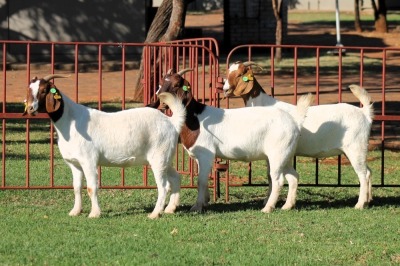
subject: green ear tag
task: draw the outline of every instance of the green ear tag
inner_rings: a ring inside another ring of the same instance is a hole
[[[185,84],[182,89],[184,90],[182,91],[188,91],[188,88]]]
[[[246,82],[248,81],[248,77],[246,76],[245,76],[241,79]]]
[[[50,91],[53,95],[54,94],[58,91],[54,88],[51,88]]]

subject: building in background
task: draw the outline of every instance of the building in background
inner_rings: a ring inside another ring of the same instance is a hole
[[[271,0],[255,1],[230,0],[224,2],[224,47],[231,47],[242,44],[262,43],[263,44],[275,44],[276,21],[274,15]],[[287,22],[288,20],[287,1],[284,1],[285,3],[283,10],[283,41],[287,33]]]

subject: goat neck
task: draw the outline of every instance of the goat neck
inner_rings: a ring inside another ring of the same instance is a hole
[[[178,73],[171,72],[167,73],[160,83],[160,88],[158,93],[165,92],[169,92],[178,96],[181,100],[186,109],[186,115],[185,122],[180,134],[180,140],[184,147],[188,149],[193,146],[197,139],[200,133],[200,124],[199,120],[197,116],[203,112],[207,105],[201,103],[194,99],[191,84]]]
[[[259,97],[263,94],[267,94],[266,93],[256,79],[253,76],[253,83],[251,88],[249,92],[245,94],[241,94],[240,96],[241,96],[246,106],[248,105],[249,101],[251,101]]]
[[[184,147],[187,149],[191,148],[195,143],[200,133],[200,123],[198,115],[202,113],[206,107],[206,105],[197,101],[193,96],[192,90],[189,82],[184,79],[181,87],[179,87],[177,93],[180,97],[186,109],[186,117],[184,126],[182,128],[180,135],[180,140]]]

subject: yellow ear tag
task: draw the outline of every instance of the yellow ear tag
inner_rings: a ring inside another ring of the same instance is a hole
[[[24,106],[24,112],[26,112],[28,107],[27,101],[25,100],[24,99],[24,104],[25,108]]]
[[[57,92],[55,95],[54,93],[54,99],[58,100],[62,98],[61,95],[60,96]]]

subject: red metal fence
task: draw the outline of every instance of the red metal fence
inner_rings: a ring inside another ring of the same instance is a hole
[[[34,76],[42,77],[51,73],[70,73],[72,78],[55,80],[57,86],[73,100],[98,109],[113,111],[143,105],[131,102],[143,50],[144,74],[140,79],[144,87],[144,104],[151,102],[160,78],[172,67],[178,70],[190,67],[195,71],[185,74],[195,88],[194,95],[208,104],[217,105],[216,80],[219,71],[218,58],[218,48],[214,39],[205,38],[155,44],[117,43],[77,43],[2,41],[1,46],[2,69],[0,99],[1,110],[0,117],[2,122],[1,179],[0,189],[26,189],[71,188],[70,173],[65,167],[55,146],[55,133],[46,114],[40,114],[34,117],[22,117],[23,103],[29,81]],[[100,188],[155,188],[154,182],[147,177],[151,174],[146,166],[131,171],[127,169],[116,169],[121,173],[116,173],[106,168],[98,168]],[[176,167],[184,177],[183,187],[196,187],[194,177],[197,169],[181,147],[176,156]],[[48,161],[49,165],[44,166],[36,161]],[[107,177],[111,175],[120,177],[110,181]],[[101,178],[106,170],[107,178]],[[139,176],[139,182],[131,181]],[[43,158],[43,153],[49,154]]]
[[[298,95],[310,92],[315,94],[316,104],[343,102],[359,105],[360,103],[354,103],[355,98],[345,87],[351,84],[358,84],[366,88],[371,96],[374,103],[375,115],[371,137],[371,149],[378,147],[381,151],[379,181],[374,181],[374,186],[384,187],[388,186],[395,187],[400,186],[400,182],[385,182],[385,150],[394,148],[398,149],[398,144],[400,140],[400,113],[398,112],[400,104],[400,75],[398,75],[400,68],[400,48],[341,47],[285,45],[281,46],[269,45],[240,45],[229,52],[226,61],[226,68],[235,61],[254,61],[263,68],[253,67],[256,77],[267,92],[279,99],[288,102],[296,103]],[[343,159],[340,155],[337,160],[337,182],[322,182],[319,178],[320,172],[319,168],[321,160],[315,159],[315,178],[313,183],[301,184],[307,186],[358,186],[358,184],[342,182],[342,169]],[[247,182],[240,182],[235,185],[264,185],[252,181],[252,164],[249,164],[249,177]],[[279,63],[276,59],[276,48],[281,48],[283,56]],[[240,103],[229,101],[226,106],[243,106],[240,98]],[[228,174],[227,181],[232,180],[232,174]],[[227,190],[236,184],[228,184]],[[374,177],[378,177],[378,173],[374,172]],[[230,194],[226,190],[226,195]]]
[[[227,56],[226,63],[220,74],[218,45],[214,39],[204,38],[154,44],[116,43],[77,43],[1,41],[2,68],[0,98],[2,128],[1,173],[0,189],[14,189],[71,188],[70,173],[55,147],[55,134],[47,115],[41,114],[33,118],[21,117],[27,83],[33,76],[45,76],[50,73],[71,73],[71,79],[56,79],[58,87],[76,102],[107,111],[114,111],[143,105],[132,102],[142,51],[144,63],[144,76],[140,79],[144,87],[143,103],[148,104],[154,100],[154,93],[158,87],[158,81],[172,66],[178,70],[190,67],[195,70],[184,75],[190,81],[196,98],[209,105],[234,108],[244,106],[240,99],[221,100],[220,90],[225,72],[230,62],[252,60],[261,65],[263,69],[254,69],[257,78],[265,89],[280,100],[295,103],[298,95],[308,92],[316,94],[316,104],[339,102],[354,103],[355,98],[342,88],[353,83],[359,84],[367,89],[375,103],[375,117],[371,138],[371,145],[377,145],[381,151],[380,164],[380,181],[373,186],[400,186],[400,182],[385,182],[385,151],[399,143],[399,116],[400,88],[399,64],[400,48],[337,47],[303,46],[246,45],[235,47]],[[148,167],[140,167],[134,170],[99,168],[99,182],[101,188],[155,188]],[[229,200],[229,187],[241,185],[265,185],[266,176],[260,182],[253,174],[254,165],[250,164],[249,169],[239,175],[236,168],[244,169],[243,164],[237,166],[232,162],[217,160],[210,180],[215,199],[219,186],[220,174],[224,172],[225,196]],[[196,188],[197,167],[180,146],[177,152],[175,165],[183,177],[183,188]],[[347,182],[342,182],[342,157],[337,160],[337,182],[327,183],[320,180],[320,160],[315,161],[315,178],[313,182],[300,184],[310,186],[358,186]],[[282,48],[283,58],[281,62],[276,62],[276,48]],[[110,181],[109,176],[118,176]]]

